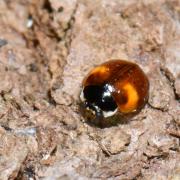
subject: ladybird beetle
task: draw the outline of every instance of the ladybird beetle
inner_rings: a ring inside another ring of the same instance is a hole
[[[92,69],[89,73],[84,79],[82,83],[82,89],[80,94],[81,106],[81,110],[83,111],[83,115],[87,118],[92,122],[96,124],[106,126],[107,123],[113,123],[119,121],[122,117],[134,114],[142,109],[147,101],[148,97],[149,86],[149,82],[147,77],[143,71],[137,64],[130,62],[122,60],[110,60]]]

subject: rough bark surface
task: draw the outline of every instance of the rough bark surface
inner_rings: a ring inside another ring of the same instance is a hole
[[[0,7],[0,144],[0,180],[14,179],[18,180],[35,179],[53,180],[58,179],[66,180],[85,179],[136,179],[140,180],[149,179],[176,180],[180,179],[180,106],[179,102],[180,94],[180,0],[127,0],[44,0],[18,0],[14,1],[0,0]],[[141,112],[126,123],[121,123],[117,126],[101,129],[87,125],[78,110],[78,101],[81,84],[83,78],[92,67],[110,59],[125,59],[138,63],[146,73],[150,82],[150,94],[148,104]]]

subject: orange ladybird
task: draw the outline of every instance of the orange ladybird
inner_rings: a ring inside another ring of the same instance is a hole
[[[110,121],[110,117],[115,117],[117,114],[123,116],[136,113],[142,109],[147,101],[148,97],[149,85],[148,79],[143,71],[137,64],[130,62],[122,60],[112,60],[104,63],[96,67],[90,71],[83,81],[82,85],[82,89],[80,94],[80,98],[83,109],[84,114],[93,122],[97,124],[103,124],[103,120],[105,122]]]

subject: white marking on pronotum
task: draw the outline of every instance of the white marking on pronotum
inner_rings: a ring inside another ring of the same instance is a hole
[[[103,111],[103,115],[105,118],[108,117],[113,116],[115,114],[117,114],[115,113],[119,110],[118,109],[117,107],[114,111]]]
[[[85,101],[84,92],[83,93],[84,89],[85,88],[83,88],[80,94],[80,99],[83,103]]]

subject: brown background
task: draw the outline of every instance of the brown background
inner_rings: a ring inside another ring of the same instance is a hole
[[[48,180],[57,179],[67,180],[72,179],[157,179],[169,179],[176,180],[180,179],[180,155],[179,151],[180,125],[180,106],[178,102],[180,95],[180,0],[72,0],[0,0],[0,7],[0,143],[0,179],[44,179]],[[111,59],[120,59],[130,60],[139,64],[149,77],[150,85],[150,93],[149,102],[143,110],[128,123],[122,123],[117,126],[103,129],[92,127],[83,122],[83,119],[78,110],[78,97],[82,80],[89,70],[96,65]]]

